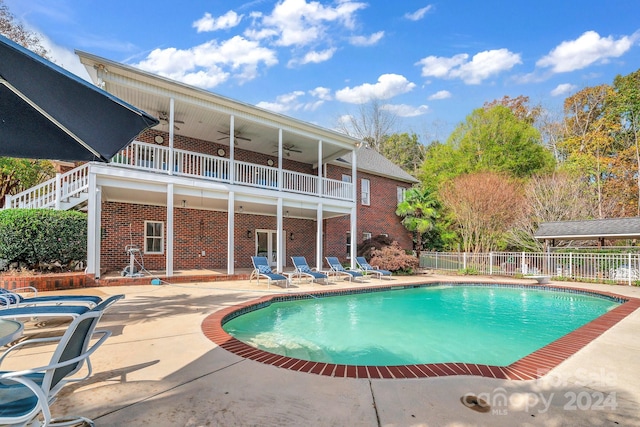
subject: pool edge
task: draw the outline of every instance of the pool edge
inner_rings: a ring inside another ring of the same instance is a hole
[[[476,282],[480,285],[546,288],[603,296],[624,301],[618,306],[588,323],[507,366],[500,366],[455,362],[386,366],[348,365],[308,361],[275,354],[253,347],[229,335],[222,327],[224,320],[233,313],[260,304],[267,304],[275,299],[296,296],[291,294],[277,294],[254,299],[222,309],[206,317],[200,326],[205,336],[220,347],[238,356],[265,364],[300,372],[333,377],[364,379],[396,379],[429,378],[466,375],[498,379],[521,380],[534,380],[540,378],[583,348],[640,307],[640,299],[583,288],[565,287],[553,284],[542,285],[534,284],[500,284],[485,282]],[[337,294],[348,292],[380,291],[390,289],[391,285],[357,287],[331,291],[311,291],[306,295]],[[457,282],[441,281],[438,284],[470,286],[474,284]],[[418,287],[421,285],[406,285],[405,287]]]

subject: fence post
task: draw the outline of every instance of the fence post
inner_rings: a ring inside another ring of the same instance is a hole
[[[439,269],[438,268],[438,252],[436,252],[435,255],[435,270]]]
[[[11,204],[12,200],[11,201],[12,196],[8,194],[5,197],[5,201],[4,208],[11,208]]]
[[[572,280],[574,277],[573,277],[572,260],[572,254],[570,251],[569,256],[569,276]]]
[[[628,285],[631,286],[632,282],[632,271],[635,271],[633,270],[632,269],[631,258],[632,256],[630,251],[628,254]]]
[[[491,251],[489,254],[489,275],[491,276],[493,273],[493,268],[492,270],[493,264],[493,254]]]
[[[465,251],[463,254],[463,270],[466,270],[467,266],[466,268],[466,257],[467,259],[466,255],[467,255]]]
[[[61,199],[62,195],[61,190],[62,192],[61,179],[61,173],[56,173],[55,180],[55,210],[60,210],[61,208]]]
[[[523,274],[527,274],[527,270],[525,260],[525,254],[524,250],[521,254],[521,273]]]

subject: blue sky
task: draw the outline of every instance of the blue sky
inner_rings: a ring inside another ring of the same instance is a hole
[[[72,51],[76,49],[145,69],[235,99],[333,129],[344,114],[354,114],[372,98],[398,116],[397,131],[417,132],[422,142],[446,138],[453,128],[475,109],[492,100],[523,95],[553,112],[561,112],[563,99],[582,88],[612,82],[616,74],[626,75],[640,68],[640,3],[636,0],[454,1],[379,0],[361,1],[260,0],[250,1],[126,1],[90,2],[78,0],[4,0],[12,13],[28,28],[41,33],[54,61],[80,75],[84,72]]]

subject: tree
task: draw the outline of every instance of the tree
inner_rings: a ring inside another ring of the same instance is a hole
[[[579,220],[590,219],[596,216],[598,209],[597,199],[589,187],[588,183],[581,176],[559,171],[550,175],[534,176],[525,186],[525,201],[520,215],[508,232],[506,240],[511,248],[519,250],[538,251],[543,250],[543,245],[533,237],[540,223],[545,222]]]
[[[437,203],[431,191],[426,188],[412,188],[405,192],[405,199],[397,205],[396,215],[403,217],[402,224],[410,231],[415,232],[416,236],[416,251],[419,259],[422,246],[422,235],[434,228],[437,212],[436,207]]]
[[[55,171],[51,162],[40,160],[17,159],[13,158],[0,157],[0,207],[4,206],[5,198],[7,194],[15,194],[52,177]],[[5,4],[3,0],[0,0],[0,34],[33,51],[37,54],[47,58],[47,50],[41,45],[39,37],[35,33],[27,31],[22,24],[18,22]]]
[[[477,173],[462,175],[445,184],[440,194],[443,204],[451,213],[456,228],[462,240],[463,250],[467,252],[489,252],[500,248],[504,243],[504,237],[519,216],[523,206],[524,200],[520,184],[505,174],[490,172],[477,172]]]
[[[456,176],[481,171],[491,171],[503,173],[513,177],[525,178],[538,173],[549,172],[553,170],[555,162],[551,152],[541,145],[539,132],[530,124],[516,117],[509,108],[502,105],[496,105],[487,109],[482,108],[474,110],[466,119],[464,123],[458,125],[445,144],[430,147],[427,151],[420,176],[423,181],[441,183]]]
[[[359,139],[365,142],[372,148],[379,152],[380,143],[392,132],[397,120],[397,115],[386,109],[384,107],[379,100],[374,98],[367,103],[360,104],[357,115],[350,114],[342,118],[338,123],[338,129],[346,134]]]
[[[42,46],[40,38],[36,33],[26,30],[22,24],[18,22],[13,14],[9,11],[8,7],[4,4],[4,0],[0,0],[0,34],[43,57],[48,59],[48,51]]]
[[[483,108],[488,110],[497,105],[501,105],[510,109],[514,116],[520,120],[528,124],[533,125],[539,117],[544,109],[539,105],[531,107],[528,105],[529,101],[529,97],[521,95],[515,98],[512,98],[507,95],[501,99],[490,102],[484,104]]]
[[[619,124],[618,132],[616,136],[617,141],[620,145],[623,152],[626,152],[628,158],[633,162],[634,166],[632,175],[635,181],[636,193],[636,215],[640,215],[640,70],[625,76],[618,75],[614,78],[614,91],[610,96],[610,110],[614,120]]]
[[[416,176],[424,160],[425,152],[425,148],[418,140],[418,136],[414,133],[410,135],[406,133],[399,134],[395,133],[383,139],[379,147],[379,152],[411,175]]]

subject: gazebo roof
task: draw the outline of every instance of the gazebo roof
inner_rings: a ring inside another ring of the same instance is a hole
[[[601,238],[612,239],[629,239],[640,238],[640,217],[631,217],[627,218],[616,218],[592,220],[570,221],[544,222],[540,224],[534,236],[538,240],[552,239],[567,240],[596,240]]]

